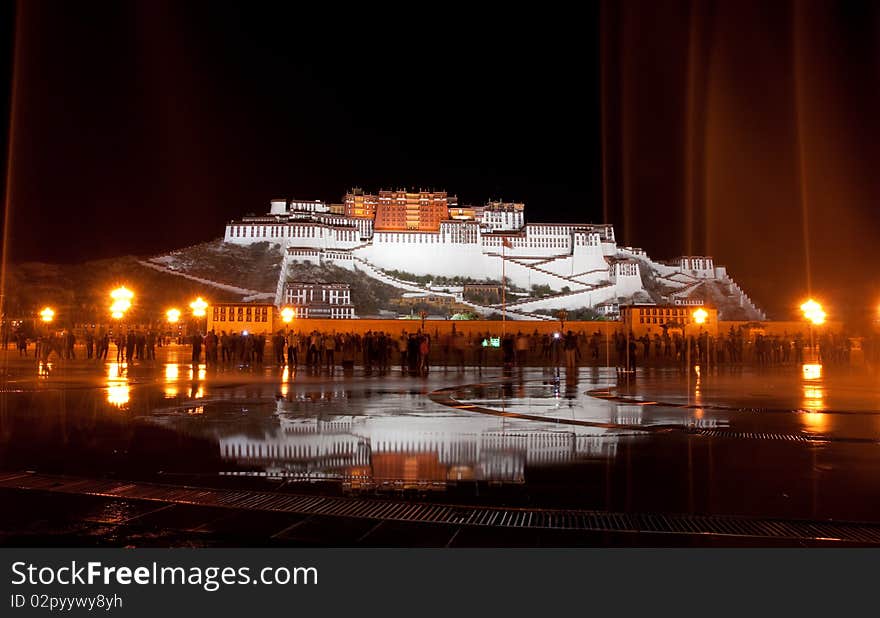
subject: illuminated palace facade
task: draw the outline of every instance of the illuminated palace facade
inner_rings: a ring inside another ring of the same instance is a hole
[[[716,267],[709,256],[689,256],[670,264],[654,262],[640,249],[618,246],[611,224],[526,222],[524,203],[492,201],[480,206],[459,205],[457,197],[444,191],[381,190],[374,194],[354,188],[345,195],[341,204],[287,199],[272,199],[267,215],[245,217],[227,224],[224,237],[225,242],[242,245],[267,242],[278,247],[284,255],[275,304],[283,303],[289,268],[295,262],[329,263],[365,274],[414,293],[425,288],[390,276],[387,271],[401,271],[413,274],[500,280],[502,271],[510,284],[528,290],[535,286],[548,286],[553,293],[540,299],[511,297],[507,305],[510,317],[524,317],[540,309],[571,309],[603,305],[644,292],[640,268],[650,267],[667,287],[684,291],[707,279],[728,278],[723,267]],[[498,309],[474,306],[477,311]]]

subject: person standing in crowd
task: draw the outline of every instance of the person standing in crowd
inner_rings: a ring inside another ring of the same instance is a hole
[[[381,375],[385,375],[387,373],[388,369],[389,356],[390,352],[391,339],[387,337],[384,331],[380,331],[377,340],[377,361]]]
[[[253,335],[242,333],[242,345],[243,349],[242,356],[242,364],[243,364],[249,367],[253,363],[254,347]]]
[[[323,338],[324,355],[326,360],[327,372],[333,373],[335,366],[335,357],[336,343],[334,334],[330,334]]]
[[[566,368],[572,370],[577,367],[578,355],[579,352],[577,344],[577,339],[573,332],[569,330],[564,339],[563,346],[566,362]]]
[[[136,335],[136,356],[137,360],[145,360],[146,337],[144,333],[138,329]]]
[[[191,338],[192,358],[191,359],[193,364],[199,364],[201,360],[201,352],[203,340],[201,335],[197,332],[192,335]]]
[[[232,349],[231,353],[231,357],[234,363],[243,364],[244,360],[244,340],[245,334],[233,331],[231,338]]]
[[[429,336],[426,334],[422,334],[419,343],[419,375],[427,375],[429,368],[430,340]]]
[[[264,359],[265,343],[266,343],[265,336],[262,332],[258,334],[252,335],[253,339],[254,355],[254,359],[256,363],[262,365]]]
[[[298,352],[299,340],[298,335],[292,331],[288,334],[287,341],[287,362],[288,366],[295,370],[298,364]]]
[[[508,333],[503,336],[501,343],[502,353],[502,360],[504,368],[509,368],[513,366],[515,361],[515,348],[516,344],[513,334]]]
[[[280,366],[284,365],[284,339],[283,332],[279,330],[272,337],[272,345],[273,353],[276,365]]]
[[[629,364],[628,369],[634,372],[636,368],[636,351],[637,347],[635,337],[631,331],[628,344],[628,352],[629,356],[628,358]]]
[[[109,333],[102,330],[102,333],[100,337],[100,347],[97,356],[97,360],[106,360],[109,352],[110,338]]]
[[[222,330],[219,342],[222,363],[227,364],[231,359],[231,339],[224,329]]]
[[[157,336],[155,332],[151,328],[146,335],[146,358],[149,360],[155,360],[155,351],[157,340]]]
[[[529,339],[527,335],[518,331],[515,342],[515,362],[517,366],[524,367],[526,363],[529,349]]]
[[[64,333],[63,337],[64,349],[64,358],[71,360],[75,359],[75,353],[74,349],[76,338],[72,331],[69,330]]]
[[[132,362],[136,346],[136,336],[133,331],[129,330],[126,340],[126,347],[125,352],[126,362]]]
[[[217,354],[218,340],[213,330],[211,330],[206,335],[204,339],[205,351],[205,357],[206,365],[216,366],[217,362]]]
[[[397,341],[397,346],[401,368],[402,373],[406,373],[407,361],[407,352],[408,340],[407,336],[406,331],[403,331]]]

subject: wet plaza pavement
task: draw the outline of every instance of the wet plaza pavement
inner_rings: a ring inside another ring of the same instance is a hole
[[[400,370],[368,375],[358,366],[351,375],[290,371],[273,366],[214,369],[189,364],[187,349],[171,347],[154,362],[125,364],[78,361],[39,366],[32,360],[8,356],[0,412],[0,472],[11,474],[30,472],[46,475],[216,489],[453,505],[470,508],[573,509],[619,513],[880,522],[880,391],[877,376],[849,369],[804,374],[799,368],[719,370],[686,376],[675,369],[648,369],[621,383],[614,368],[584,367],[577,370],[531,368],[506,374],[499,368],[459,371],[434,368],[426,378],[401,375]],[[388,520],[380,516],[355,518],[273,512],[137,500],[17,489],[14,484],[1,489],[5,506],[0,515],[0,542],[99,544],[327,544],[463,545],[606,544],[636,545],[714,543],[681,535],[665,535],[662,541],[625,531],[510,530]]]

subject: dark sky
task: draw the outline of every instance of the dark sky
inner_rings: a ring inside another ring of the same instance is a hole
[[[219,236],[227,219],[268,209],[268,199],[277,196],[338,201],[351,185],[374,189],[400,185],[444,188],[475,204],[494,197],[527,201],[532,217],[594,220],[600,216],[598,153],[596,19],[565,25],[554,15],[421,16],[404,12],[379,20],[372,9],[364,16],[348,12],[343,24],[332,14],[304,14],[291,3],[265,10],[238,4],[150,2],[22,3],[20,24],[22,85],[17,130],[13,194],[14,258],[65,260],[163,251]]]
[[[330,8],[322,13],[293,4],[146,1],[66,3],[31,0],[18,4],[10,256],[15,260],[79,261],[128,253],[150,254],[218,237],[227,219],[265,210],[271,196],[337,200],[351,185],[373,189],[401,186],[445,188],[470,204],[496,198],[525,201],[530,221],[609,221],[616,224],[619,242],[640,246],[661,260],[683,253],[712,253],[760,304],[781,316],[809,290],[834,307],[880,303],[873,249],[880,243],[878,197],[880,9],[868,2],[698,0],[589,3],[577,15],[553,8],[443,11]],[[12,37],[11,3],[0,5],[3,43]]]

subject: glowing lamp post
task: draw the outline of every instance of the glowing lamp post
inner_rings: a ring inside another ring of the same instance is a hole
[[[196,318],[197,328],[200,333],[201,319],[206,317],[206,310],[208,306],[208,303],[200,297],[196,297],[198,298],[189,305],[192,310],[192,315]],[[205,330],[207,330],[207,326],[206,324]]]
[[[281,311],[281,316],[282,320],[285,324],[289,324],[293,320],[294,314],[294,309],[290,307],[284,307]]]
[[[181,313],[179,309],[175,308],[171,308],[166,311],[166,320],[170,327],[178,324],[180,319]],[[180,337],[179,326],[177,331],[176,337]]]
[[[805,318],[808,322],[810,337],[810,341],[811,359],[814,365],[818,360],[815,350],[814,341],[813,327],[824,323],[827,315],[820,304],[811,298],[799,306]]]
[[[55,312],[50,307],[45,307],[40,313],[41,320],[47,324],[52,322],[54,318]]]
[[[110,291],[110,295],[113,302],[110,307],[111,316],[118,320],[123,318],[126,312],[131,306],[131,302],[134,296],[133,292],[132,292],[123,286]]]
[[[707,320],[708,316],[708,312],[703,308],[699,308],[692,312],[692,316],[695,323],[701,326],[705,324]],[[707,348],[706,352],[707,354],[706,365],[708,370],[709,362],[708,337],[707,333]]]
[[[691,369],[690,352],[691,346],[687,336],[686,327],[687,329],[687,321],[683,319],[682,326],[682,331],[686,352],[685,356],[686,360],[687,388],[687,396],[688,406],[690,403],[690,373]],[[704,308],[700,307],[695,310],[690,314],[695,323],[701,326],[705,324],[709,314]],[[708,350],[707,352],[707,363],[708,361]]]
[[[200,297],[196,298],[198,299],[189,304],[193,312],[193,316],[200,318],[206,316],[206,309],[209,304]]]

